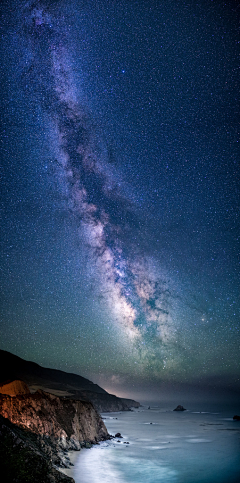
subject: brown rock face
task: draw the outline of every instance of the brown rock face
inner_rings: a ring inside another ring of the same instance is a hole
[[[56,466],[62,463],[53,445],[47,444],[42,438],[19,427],[11,423],[8,419],[4,418],[0,415],[0,463],[2,480],[6,483],[28,483],[32,482],[41,483],[74,483],[74,480],[57,470]]]
[[[5,394],[13,397],[14,396],[28,394],[30,394],[30,391],[26,383],[20,380],[15,380],[13,381],[8,383],[0,386],[0,394]]]
[[[0,395],[0,413],[3,417],[8,418],[11,422],[36,434],[49,437],[63,449],[80,449],[82,443],[86,442],[91,443],[95,443],[102,440],[108,439],[109,435],[103,421],[90,402],[84,401],[61,398],[38,390],[35,394],[12,397],[5,395]]]

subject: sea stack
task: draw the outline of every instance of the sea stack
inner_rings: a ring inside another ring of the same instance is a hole
[[[173,410],[176,411],[185,411],[186,410],[183,406],[179,405]]]

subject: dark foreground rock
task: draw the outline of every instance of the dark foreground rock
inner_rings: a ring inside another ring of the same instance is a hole
[[[183,406],[179,405],[173,410],[176,411],[185,411],[186,410]]]
[[[240,421],[240,416],[236,415],[232,418],[235,420],[236,420]]]
[[[21,428],[13,424],[7,419],[0,416],[0,464],[2,481],[5,483],[34,483],[74,483],[73,479],[65,475],[56,469],[53,465],[55,454],[54,446],[49,443],[45,443],[44,438]]]

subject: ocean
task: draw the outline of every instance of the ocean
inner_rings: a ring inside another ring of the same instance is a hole
[[[236,483],[240,483],[240,421],[233,421],[234,409],[224,407],[221,411],[217,410],[217,406],[194,407],[183,412],[174,412],[170,407],[161,407],[156,405],[149,408],[145,406],[130,412],[101,414],[109,432],[112,436],[119,432],[124,437],[104,442],[89,449],[85,449],[80,452],[73,468],[72,475],[76,483]]]

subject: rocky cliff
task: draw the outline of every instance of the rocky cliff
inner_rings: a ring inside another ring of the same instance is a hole
[[[68,449],[79,450],[83,447],[88,447],[97,442],[110,438],[104,423],[90,401],[73,400],[56,396],[39,390],[34,394],[18,395],[14,397],[4,394],[0,394],[0,456],[1,473],[3,466],[5,476],[4,483],[11,482],[26,483],[35,481],[39,483],[69,483],[75,481],[57,471],[57,467],[69,467],[70,461],[67,454]],[[26,387],[14,381],[6,386],[11,393],[13,389]]]
[[[0,416],[0,459],[1,477],[4,483],[57,483],[74,483],[73,479],[68,477],[56,469],[52,464],[57,463],[57,456],[54,446],[44,441],[44,437],[40,437],[11,423],[9,420]]]
[[[101,418],[91,403],[87,401],[74,400],[58,397],[38,390],[35,394],[30,394],[13,397],[6,395],[0,395],[0,413],[3,417],[7,418],[13,423],[21,427],[26,429],[32,433],[46,437],[55,443],[60,450],[74,449],[78,450],[86,443],[94,443],[109,438],[107,430]]]

